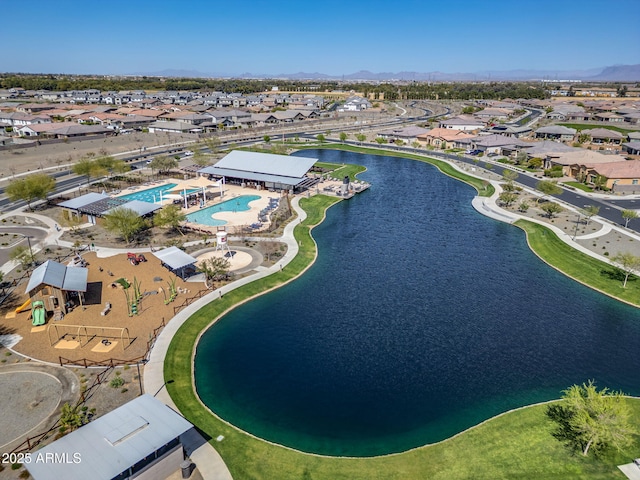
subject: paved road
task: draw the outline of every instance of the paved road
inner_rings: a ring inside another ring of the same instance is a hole
[[[7,245],[0,245],[0,265],[5,265],[9,260],[10,251],[18,245],[23,245],[28,248],[30,242],[31,247],[35,249],[37,244],[46,238],[48,232],[44,228],[16,226],[0,226],[0,235],[6,233],[15,233],[23,237],[14,242],[11,242]]]
[[[624,226],[625,221],[622,217],[622,209],[640,209],[640,199],[631,198],[627,199],[609,198],[598,196],[590,195],[585,192],[570,190],[564,187],[561,195],[551,196],[578,209],[582,209],[590,204],[600,207],[599,216],[604,218],[618,225]],[[431,152],[427,155],[437,158],[462,162],[474,167],[483,164],[490,159],[436,152]],[[542,175],[518,171],[519,176],[516,182],[529,188],[535,190],[537,183],[543,179]],[[424,154],[424,151],[418,151],[413,147],[384,146],[369,144],[363,144],[352,141],[345,141],[345,143],[357,146],[364,146],[416,154]],[[640,219],[629,221],[628,229],[640,234]],[[499,174],[508,166],[495,162],[492,170]]]

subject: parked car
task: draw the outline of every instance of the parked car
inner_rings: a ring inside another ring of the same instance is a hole
[[[194,154],[194,152],[190,150],[185,150],[184,153],[185,156],[193,156]]]

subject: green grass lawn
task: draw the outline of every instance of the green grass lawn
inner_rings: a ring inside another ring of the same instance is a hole
[[[588,186],[583,183],[572,181],[568,182],[564,182],[564,184],[581,190],[587,192],[593,192],[593,188],[592,188]]]
[[[366,171],[365,167],[359,165],[349,164],[340,164],[325,162],[316,162],[313,166],[321,167],[331,171],[331,175],[335,178],[342,178],[347,175],[351,181],[354,181],[359,173]]]
[[[558,238],[556,234],[542,225],[524,220],[519,220],[513,224],[526,231],[529,246],[540,258],[553,267],[570,277],[594,289],[635,306],[640,306],[640,282],[637,277],[630,277],[626,288],[623,288],[623,279],[616,268],[608,264],[587,255],[574,249]]]
[[[612,452],[600,459],[573,454],[550,435],[554,425],[545,417],[545,405],[532,406],[504,414],[443,442],[399,454],[372,458],[346,458],[324,457],[299,452],[266,442],[240,431],[222,421],[206,409],[195,395],[192,384],[192,354],[200,332],[226,312],[251,297],[265,292],[295,278],[313,262],[317,252],[310,230],[323,220],[326,209],[339,200],[319,195],[299,201],[309,217],[295,228],[295,236],[301,246],[299,255],[282,271],[242,287],[207,305],[188,319],[172,340],[165,361],[164,380],[174,380],[166,386],[172,398],[184,416],[195,424],[221,455],[235,479],[278,480],[301,479],[327,480],[448,479],[540,479],[583,478],[588,479],[625,478],[616,468],[617,464],[626,463],[640,451],[640,437],[636,437],[634,445],[625,453]],[[640,424],[640,399],[627,399],[632,410],[631,424]],[[532,227],[530,238],[537,240],[541,233]],[[214,440],[219,434],[225,437],[221,443]]]
[[[619,132],[624,134],[628,134],[630,132],[637,131],[637,130],[621,128],[621,127],[607,125],[587,124],[563,123],[559,123],[556,125],[564,126],[570,128],[576,129],[578,131],[586,130],[589,129],[602,128]]]
[[[441,172],[449,176],[464,182],[474,187],[480,196],[490,197],[495,191],[494,187],[487,181],[471,176],[457,170],[450,164],[444,161],[425,156],[403,152],[389,151],[389,150],[338,144],[329,144],[318,146],[301,146],[300,149],[313,149],[322,148],[349,151],[359,153],[375,155],[398,157],[410,159],[432,164],[438,168]]]

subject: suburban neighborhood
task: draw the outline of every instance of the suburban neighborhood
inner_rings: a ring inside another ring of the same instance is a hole
[[[16,179],[57,172],[80,173],[79,165],[104,164],[106,169],[87,174],[96,183],[48,197],[46,215],[55,220],[55,244],[72,246],[63,233],[84,225],[107,229],[116,211],[129,211],[142,222],[158,226],[170,208],[184,211],[176,217],[185,240],[205,235],[204,243],[192,241],[167,248],[151,239],[151,248],[113,258],[106,264],[94,252],[110,243],[93,233],[91,244],[83,254],[76,239],[66,266],[59,256],[42,263],[25,279],[17,280],[9,262],[4,277],[14,283],[2,302],[33,310],[33,327],[15,330],[23,338],[13,352],[70,367],[87,361],[101,365],[114,363],[112,349],[116,348],[125,365],[153,362],[153,340],[145,346],[133,339],[162,333],[172,308],[164,291],[165,305],[153,306],[149,299],[121,308],[118,290],[128,283],[125,265],[145,264],[146,274],[137,268],[134,282],[150,283],[161,274],[156,264],[176,275],[175,286],[167,285],[172,297],[189,296],[197,281],[211,282],[204,258],[212,258],[206,237],[218,239],[213,254],[224,255],[226,235],[270,235],[289,214],[291,198],[316,192],[345,199],[369,189],[369,185],[354,178],[347,182],[315,165],[315,158],[297,166],[282,157],[299,145],[348,144],[447,157],[449,162],[490,181],[501,178],[492,171],[499,165],[560,184],[569,189],[625,197],[640,194],[640,106],[633,97],[593,96],[581,91],[570,97],[555,89],[546,98],[454,101],[386,101],[354,91],[285,93],[279,84],[256,94],[192,91],[30,91],[14,88],[0,91],[0,159],[21,158],[20,162],[3,161],[0,171],[6,187]],[[41,455],[63,455],[69,448],[96,464],[96,453],[73,442],[81,430],[107,428],[139,403],[156,412],[149,429],[159,422],[174,425],[158,444],[152,437],[136,440],[153,452],[151,462],[131,457],[127,475],[143,474],[152,478],[171,477],[172,472],[209,478],[231,478],[225,468],[192,445],[198,439],[191,424],[174,418],[153,397],[127,395],[81,429],[51,443],[47,436],[34,438],[34,444],[42,443]],[[245,198],[247,189],[264,199],[248,215],[226,214],[223,228],[199,215],[210,208],[222,210],[225,198]],[[236,256],[222,273],[252,271],[252,258],[272,254],[267,250],[249,251],[244,264],[238,247],[234,247]],[[118,280],[100,293],[93,286],[106,272]],[[508,211],[512,200],[508,189],[497,197],[496,205]],[[128,319],[140,310],[156,313],[133,326]],[[154,368],[148,363],[144,383],[163,390],[154,380]],[[80,469],[61,466],[55,475],[73,478]],[[35,478],[51,478],[53,470],[28,469]],[[261,147],[254,153],[233,149],[243,142]],[[87,359],[85,350],[96,342],[98,330],[104,337]],[[260,268],[282,269],[287,253],[279,265],[268,261]],[[73,328],[78,328],[78,345],[68,339]],[[49,346],[35,333],[46,328]],[[113,462],[119,457],[117,439],[113,439]],[[229,279],[211,293],[220,297]],[[26,297],[15,297],[24,281]],[[169,180],[153,174],[166,169]],[[6,204],[4,217],[15,220]],[[129,376],[118,371],[116,382]],[[91,389],[101,387],[99,375]],[[87,320],[78,317],[79,304]],[[36,321],[36,306],[44,319]],[[84,405],[101,405],[86,399]],[[519,211],[526,215],[523,199]],[[106,376],[115,368],[107,365]]]

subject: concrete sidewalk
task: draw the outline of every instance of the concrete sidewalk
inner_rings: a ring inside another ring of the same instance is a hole
[[[177,411],[179,411],[175,405],[164,387],[164,377],[163,370],[166,353],[173,337],[181,326],[190,316],[209,303],[218,300],[223,295],[251,282],[278,272],[285,268],[297,255],[299,248],[298,244],[293,235],[294,227],[306,218],[306,214],[299,206],[299,196],[292,201],[292,206],[299,217],[286,225],[282,236],[279,240],[287,244],[287,251],[282,260],[275,265],[261,270],[254,274],[224,286],[211,292],[179,312],[161,332],[151,352],[149,362],[144,366],[143,384],[145,392],[153,394],[157,392],[157,398]],[[195,432],[190,433],[191,437],[190,444],[194,447],[190,457],[196,464],[204,479],[219,480],[232,480],[231,475],[222,459],[212,445],[204,441],[201,436]]]

